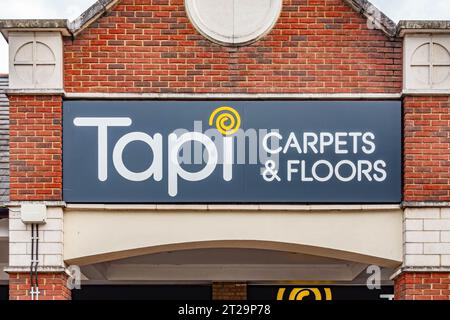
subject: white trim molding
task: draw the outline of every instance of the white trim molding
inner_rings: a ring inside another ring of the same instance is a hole
[[[450,202],[417,202],[409,201],[405,201],[402,203],[402,207],[405,208],[446,208],[450,207]]]
[[[252,211],[256,212],[273,211],[291,212],[334,211],[375,211],[398,210],[401,208],[399,204],[378,205],[293,205],[271,204],[66,204],[66,210],[69,211],[73,210],[78,211],[151,211],[224,211],[247,212]]]
[[[402,97],[402,93],[336,93],[314,94],[303,93],[295,94],[275,94],[270,93],[266,94],[259,94],[211,93],[104,93],[88,92],[84,93],[80,92],[65,92],[64,97],[68,99],[150,99],[167,99],[182,100],[197,99],[201,100],[218,99],[223,99],[227,100],[231,99],[266,100],[270,99],[275,100],[333,100],[374,100],[378,99],[389,100],[397,100]]]
[[[446,89],[426,90],[419,90],[407,89],[403,91],[403,95],[406,96],[450,96],[450,90]]]
[[[40,204],[44,205],[48,207],[65,207],[66,205],[67,204],[63,201],[11,201],[7,203],[6,202],[6,206],[10,208],[17,207],[19,207],[24,204]]]
[[[49,266],[38,266],[38,272],[47,273],[67,273],[69,276],[70,274],[65,267]],[[5,267],[4,272],[9,273],[29,273],[30,271],[30,267],[28,266],[13,266],[9,267]]]
[[[8,95],[64,95],[64,90],[60,89],[8,89],[4,92]]]
[[[7,89],[5,94],[12,95],[61,95],[67,99],[79,100],[84,99],[89,100],[104,99],[119,100],[123,99],[138,100],[234,100],[329,100],[399,100],[405,96],[450,96],[450,90],[404,90],[399,93],[335,93],[313,94],[304,93],[292,94],[258,94],[210,93],[111,93],[89,92],[68,92],[58,89]]]

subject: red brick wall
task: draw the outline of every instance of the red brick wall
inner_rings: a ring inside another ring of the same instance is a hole
[[[450,201],[450,96],[442,97],[406,97],[404,100],[404,159],[404,196],[406,201]]]
[[[10,197],[11,201],[28,200],[61,200],[62,180],[62,164],[61,160],[62,148],[62,130],[61,123],[62,101],[60,96],[19,96],[9,95],[10,105],[9,109],[10,115]]]
[[[212,300],[247,300],[247,283],[224,282],[214,282],[212,286]]]
[[[73,40],[68,37],[65,41],[64,57],[65,67],[65,89],[69,92],[115,92],[156,93],[167,92],[212,93],[401,93],[402,69],[402,44],[400,39],[390,40],[380,30],[368,30],[366,19],[356,12],[342,0],[285,0],[281,17],[271,33],[254,44],[240,48],[223,47],[208,41],[195,30],[187,18],[183,0],[122,0],[114,10],[85,30]]]
[[[39,300],[71,300],[71,291],[66,287],[67,279],[67,275],[64,273],[39,273],[38,283],[39,291],[40,291]],[[30,289],[30,273],[11,273],[9,276],[9,296],[10,300],[31,300],[31,297],[29,293]]]
[[[450,300],[450,273],[437,273],[415,272],[404,272],[396,279],[395,286],[395,300]]]

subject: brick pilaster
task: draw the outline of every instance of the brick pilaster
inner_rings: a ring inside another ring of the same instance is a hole
[[[62,272],[58,273],[39,273],[38,278],[39,295],[38,300],[71,300],[71,292],[67,285],[67,281],[68,277],[66,273]],[[31,300],[30,289],[30,273],[9,273],[9,300]]]
[[[426,202],[433,201],[446,202],[450,201],[450,141],[449,137],[450,131],[450,95],[448,96],[413,96],[405,97],[404,104],[404,200]]]
[[[30,201],[62,201],[62,97],[58,95],[40,95],[36,94],[24,95],[10,94],[9,98],[10,134],[10,200],[19,202]],[[30,264],[30,254],[24,248],[23,244],[28,244],[31,240],[30,226],[24,225],[20,218],[20,210],[14,207],[10,207],[10,256],[8,269],[19,270],[10,272],[10,300],[30,300],[30,272],[25,272]],[[39,267],[51,267],[64,268],[62,257],[62,211],[58,208],[52,208],[47,211],[48,224],[40,226],[39,261]],[[66,287],[67,275],[62,272],[43,272],[38,273],[39,300],[66,300],[71,298],[70,290]]]
[[[62,127],[61,123],[62,115],[62,100],[61,96],[17,95],[9,95],[10,105],[9,109],[10,119],[10,201],[62,200]]]
[[[409,270],[400,274],[395,280],[395,299],[400,300],[450,300],[450,273],[448,272],[450,265],[450,209],[448,205],[450,198],[450,95],[430,96],[425,94],[421,96],[408,96],[404,98],[404,199],[405,203],[404,230],[404,257],[403,268]],[[422,272],[432,268],[433,272]]]
[[[450,300],[450,272],[402,272],[395,280],[395,300]]]

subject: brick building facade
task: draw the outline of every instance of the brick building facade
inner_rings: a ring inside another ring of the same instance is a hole
[[[365,285],[364,271],[370,264],[382,267],[382,285],[395,286],[395,299],[450,299],[450,70],[450,23],[443,21],[402,21],[397,25],[365,0],[297,0],[267,1],[275,6],[280,2],[280,11],[271,25],[251,39],[238,40],[239,20],[233,27],[235,33],[229,43],[224,43],[227,31],[214,24],[215,33],[196,23],[195,14],[210,14],[211,8],[189,13],[186,8],[195,1],[171,0],[100,0],[75,20],[1,20],[0,29],[10,45],[9,127],[10,151],[9,217],[5,237],[9,244],[5,271],[9,274],[10,299],[34,299],[29,274],[34,262],[40,299],[69,299],[72,292],[64,285],[73,264],[80,266],[83,284],[97,283],[114,284],[117,280],[139,285],[142,281],[211,283],[213,298],[246,299],[248,286],[282,282],[302,284],[312,281]],[[256,204],[162,204],[158,203],[114,204],[101,202],[71,203],[63,195],[63,111],[66,101],[89,101],[253,100],[260,101],[402,101],[403,172],[402,201],[398,203]],[[31,232],[37,224],[40,250],[36,260],[30,260]],[[147,237],[143,226],[151,228],[160,238]],[[203,228],[186,231],[184,226],[196,224]],[[330,275],[327,268],[331,263],[335,267]],[[274,227],[266,228],[265,219]],[[361,235],[352,225],[360,226]],[[371,230],[371,237],[361,230]],[[158,270],[160,263],[168,268]],[[236,223],[244,227],[235,230]]]

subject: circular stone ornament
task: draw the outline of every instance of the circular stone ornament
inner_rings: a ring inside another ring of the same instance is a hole
[[[282,0],[185,0],[185,5],[188,16],[195,28],[204,36],[214,42],[224,45],[229,45],[242,46],[256,41],[271,30],[279,18],[282,8]]]

